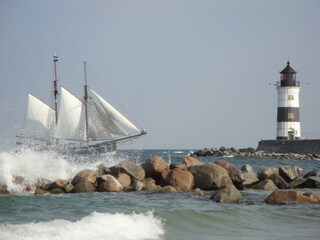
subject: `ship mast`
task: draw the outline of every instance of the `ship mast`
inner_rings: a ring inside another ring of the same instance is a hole
[[[87,82],[87,77],[86,62],[86,58],[84,61],[84,101],[85,117],[85,133],[84,140],[87,145],[88,145],[88,111],[87,107],[88,101]]]
[[[54,83],[53,89],[54,97],[54,103],[55,117],[55,121],[57,124],[58,118],[58,98],[57,100],[58,93],[57,80],[58,82],[57,77],[57,73],[56,64],[58,60],[58,57],[55,52],[53,55],[54,67],[54,79],[53,83]]]

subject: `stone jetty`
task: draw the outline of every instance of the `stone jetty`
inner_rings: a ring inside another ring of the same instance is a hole
[[[248,158],[261,158],[284,159],[307,160],[309,160],[320,159],[320,154],[314,153],[307,154],[289,153],[277,153],[275,152],[269,153],[262,151],[258,151],[254,148],[250,147],[246,148],[236,149],[233,147],[229,148],[222,146],[223,147],[216,148],[214,147],[210,148],[206,148],[195,151],[192,155],[192,156],[197,157],[225,157]]]
[[[79,172],[71,179],[58,179],[52,182],[40,178],[36,187],[35,185],[34,193],[38,195],[45,194],[72,194],[88,192],[113,192],[152,191],[160,194],[178,191],[190,191],[194,194],[200,196],[208,196],[213,202],[237,203],[242,202],[252,202],[247,199],[243,191],[248,189],[273,191],[266,199],[253,201],[253,203],[265,202],[269,204],[281,204],[315,202],[320,202],[320,195],[318,194],[320,186],[320,170],[314,170],[303,175],[303,169],[297,166],[282,166],[262,169],[256,172],[253,169],[250,165],[246,164],[239,169],[231,163],[225,160],[215,160],[209,163],[205,163],[196,158],[191,156],[187,156],[182,159],[181,163],[168,164],[162,157],[154,156],[139,165],[129,160],[124,160],[114,166],[106,168],[102,163],[95,169],[85,169]],[[7,189],[6,185],[0,183],[0,194],[10,194]],[[300,193],[305,188],[318,190]],[[19,181],[23,182],[22,177]],[[30,191],[30,187],[26,190]]]

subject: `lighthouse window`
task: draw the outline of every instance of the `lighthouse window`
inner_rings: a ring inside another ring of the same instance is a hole
[[[289,112],[288,114],[288,118],[289,120],[293,120],[294,118],[294,113],[293,112]]]
[[[294,100],[294,95],[288,95],[288,100]]]

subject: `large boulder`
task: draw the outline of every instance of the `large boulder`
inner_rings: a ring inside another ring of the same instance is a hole
[[[285,189],[289,188],[289,184],[279,175],[277,174],[275,174],[270,177],[270,178],[275,184],[279,189]]]
[[[320,177],[320,170],[314,170],[312,171],[311,171],[307,173],[302,177],[304,178],[308,178],[312,176]]]
[[[122,186],[126,188],[130,187],[132,181],[131,180],[131,179],[129,175],[125,173],[121,173],[117,176],[116,180],[117,179]]]
[[[143,186],[141,190],[144,191],[156,191],[162,188],[158,185],[156,185],[156,183],[154,179],[150,178],[146,178],[145,180],[144,178],[143,185]]]
[[[187,169],[193,174],[195,183],[193,188],[199,188],[205,190],[218,190],[223,188],[229,185],[232,185],[232,181],[229,176],[228,172],[222,167],[216,164],[203,164],[205,165],[192,166]]]
[[[302,173],[302,168],[295,166],[282,166],[280,167],[279,168],[279,175],[285,180],[288,182],[290,182],[294,180],[299,177]]]
[[[141,166],[144,170],[145,172],[146,178],[152,178],[157,182],[155,183],[160,184],[161,180],[161,176],[162,172],[168,170],[169,168],[169,167],[165,160],[158,156],[154,156],[144,162]]]
[[[241,167],[242,175],[244,180],[242,184],[243,186],[248,188],[251,187],[258,182],[259,182],[257,175],[253,169],[251,165],[247,164],[246,164]]]
[[[256,185],[255,185],[254,189],[259,190],[274,190],[278,189],[278,188],[275,184],[271,179],[267,179],[265,180],[260,182]]]
[[[258,177],[260,180],[261,181],[265,180],[269,178],[273,175],[275,174],[279,174],[279,169],[277,168],[268,168],[258,171]]]
[[[96,188],[94,184],[85,179],[81,181],[77,184],[76,184],[71,192],[74,193],[78,193],[91,192],[95,192],[96,190]]]
[[[119,192],[123,190],[123,186],[120,183],[114,176],[107,174],[105,175],[100,176],[102,177],[100,178],[104,180],[102,183],[101,182],[98,188],[99,192]]]
[[[215,202],[234,203],[235,203],[239,202],[242,198],[242,196],[240,192],[235,186],[231,185],[230,185],[225,188],[220,190],[210,198]]]
[[[133,162],[129,160],[123,160],[125,161],[121,161],[118,165],[114,166],[109,169],[111,171],[112,175],[116,177],[121,173],[125,173],[127,174],[133,179],[143,180],[145,177],[145,173],[144,169]]]
[[[306,184],[307,179],[302,178],[298,178],[294,180],[289,183],[288,183],[290,188],[304,188],[305,186],[305,182]]]
[[[214,163],[222,167],[227,170],[228,173],[233,183],[238,189],[243,190],[243,183],[245,179],[244,178],[242,171],[236,167],[232,164],[225,160],[219,160]]]
[[[271,204],[282,204],[301,203],[312,202],[313,200],[311,197],[305,196],[298,192],[293,190],[276,190],[269,195],[266,200],[266,203]]]
[[[183,162],[187,167],[199,165],[205,164],[196,158],[191,156],[187,156],[185,157],[184,158]]]
[[[312,176],[308,178],[305,183],[304,187],[309,188],[320,188],[320,177],[314,176]]]
[[[180,168],[175,168],[177,169],[172,170],[169,178],[170,185],[176,188],[178,188],[182,190],[192,190],[194,186],[194,177],[189,171],[185,170],[181,170]]]
[[[64,179],[58,179],[56,180],[50,184],[48,189],[47,190],[52,194],[56,194],[63,193],[67,192],[65,190],[65,188],[69,183],[70,182]]]
[[[86,169],[77,173],[75,177],[73,179],[71,183],[74,187],[75,186],[84,181],[86,181],[92,184],[95,184],[97,177],[97,172],[93,170]]]

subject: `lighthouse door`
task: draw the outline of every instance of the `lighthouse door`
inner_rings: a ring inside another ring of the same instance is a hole
[[[288,130],[288,140],[294,140],[294,129],[292,128]]]

